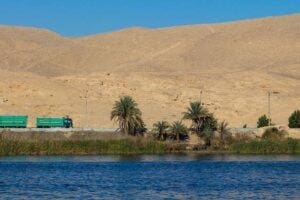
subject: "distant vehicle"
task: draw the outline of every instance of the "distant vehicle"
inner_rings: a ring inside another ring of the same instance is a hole
[[[10,115],[1,115],[0,118],[0,128],[26,128],[27,126],[28,120],[28,116],[22,115],[18,116]]]
[[[56,117],[37,117],[36,120],[36,127],[39,128],[72,128],[73,126],[73,120],[67,116],[65,117],[60,117],[62,118]]]

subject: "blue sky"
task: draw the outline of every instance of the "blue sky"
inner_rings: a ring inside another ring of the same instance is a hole
[[[300,0],[0,0],[0,24],[5,25],[13,25],[38,27],[50,29],[65,36],[78,36],[91,34],[111,31],[134,26],[140,26],[152,28],[181,25],[222,22],[235,20],[255,18],[270,16],[283,15],[295,13],[300,13]]]

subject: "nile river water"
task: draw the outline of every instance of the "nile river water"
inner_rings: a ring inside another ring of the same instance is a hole
[[[0,199],[300,199],[300,156],[285,155],[267,156],[215,155],[205,155],[190,154],[186,155],[152,155],[130,156],[59,156],[55,157],[49,156],[0,157]]]

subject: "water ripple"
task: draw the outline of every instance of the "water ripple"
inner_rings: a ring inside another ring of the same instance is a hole
[[[268,156],[247,156],[225,155],[206,156],[202,155],[185,155],[164,155],[118,156],[60,156],[56,157],[50,156],[34,157],[0,157],[0,199],[127,199],[253,199],[300,199],[300,161],[299,156],[284,155]]]

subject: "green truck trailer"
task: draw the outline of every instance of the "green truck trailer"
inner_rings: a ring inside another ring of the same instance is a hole
[[[73,127],[73,122],[71,118],[67,117],[37,117],[36,120],[36,127],[39,128],[69,128]]]
[[[18,116],[10,115],[0,115],[0,128],[25,128],[27,127],[28,117],[28,116],[23,115]]]

